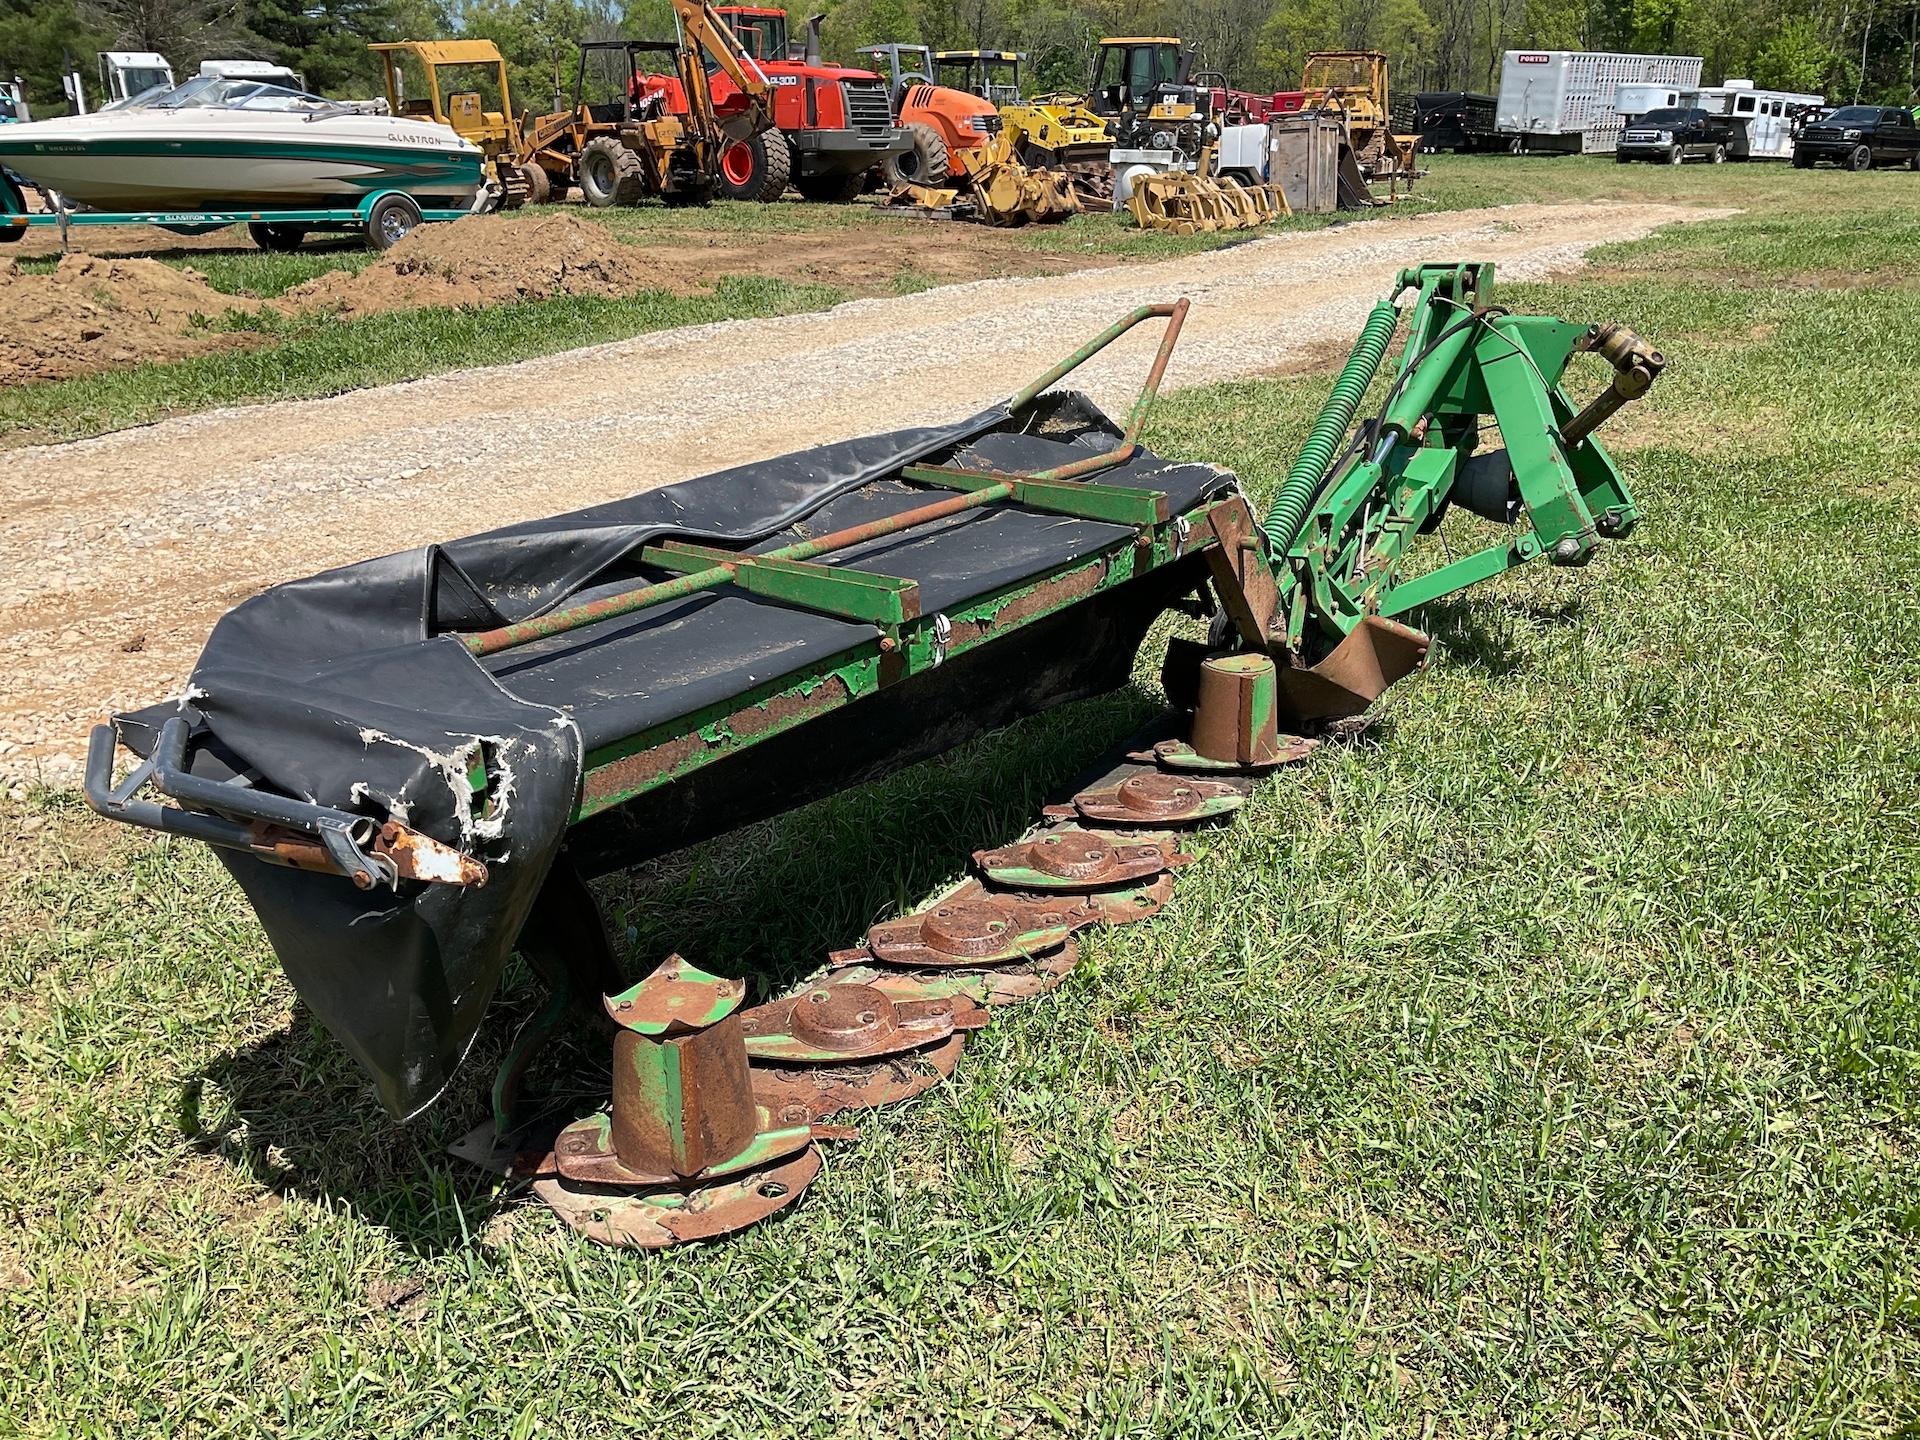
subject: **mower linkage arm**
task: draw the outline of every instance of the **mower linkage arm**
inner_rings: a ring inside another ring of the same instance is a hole
[[[401,879],[479,886],[486,882],[485,864],[398,822],[379,823],[370,817],[264,792],[236,781],[215,781],[191,774],[185,764],[191,726],[182,715],[163,723],[151,754],[116,787],[111,779],[119,735],[111,724],[96,725],[91,732],[83,789],[88,806],[105,818],[249,853],[272,864],[349,877],[360,890],[383,884],[396,889]],[[136,797],[148,785],[181,806],[168,806]]]

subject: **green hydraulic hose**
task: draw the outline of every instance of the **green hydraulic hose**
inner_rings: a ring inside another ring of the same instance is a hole
[[[1398,312],[1391,300],[1382,300],[1374,307],[1335,386],[1317,416],[1308,439],[1274,499],[1262,526],[1272,562],[1277,570],[1300,533],[1310,507],[1349,428],[1360,401],[1373,380],[1397,326]]]

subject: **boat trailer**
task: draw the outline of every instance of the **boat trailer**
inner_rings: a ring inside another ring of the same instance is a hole
[[[1657,378],[1664,360],[1628,329],[1510,313],[1490,303],[1491,265],[1440,264],[1404,271],[1376,308],[1263,518],[1224,468],[1159,458],[1140,443],[1189,302],[1140,307],[1001,404],[964,420],[827,445],[558,517],[346,567],[265,591],[221,619],[180,701],[118,716],[92,733],[85,794],[102,816],[210,843],[250,898],[295,988],[403,1120],[434,1103],[462,1064],[516,945],[551,994],[513,1043],[494,1082],[491,1134],[471,1153],[522,1176],[578,1232],[606,1244],[655,1247],[729,1233],[791,1204],[820,1172],[820,1143],[851,1134],[836,1117],[909,1098],[940,1082],[996,1008],[1051,990],[1074,970],[1079,931],[1146,920],[1168,902],[1194,831],[1229,821],[1261,779],[1357,724],[1384,689],[1425,663],[1428,639],[1407,623],[1420,606],[1534,560],[1575,567],[1636,528],[1638,509],[1594,430]],[[1147,630],[1169,609],[1211,619],[1208,639],[1169,642],[1165,717],[1107,771],[1063,796],[1018,840],[973,854],[968,876],[911,913],[880,921],[803,985],[755,1002],[723,956],[665,957],[635,984],[622,972],[587,881],[884,775],[1027,715],[1125,685]],[[583,1018],[608,1037],[613,1077],[606,1107],[542,1129],[522,1088],[529,1061],[563,1024]],[[1134,328],[1159,321],[1159,345],[1138,398],[1119,425],[1058,382]],[[1488,523],[1484,547],[1438,564],[1415,544],[1457,508]],[[1606,363],[1606,386],[1577,408],[1561,379],[1582,352]],[[1378,378],[1379,409],[1354,423]],[[115,782],[120,745],[139,762]]]

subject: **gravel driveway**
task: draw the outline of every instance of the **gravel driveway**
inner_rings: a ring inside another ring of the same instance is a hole
[[[1007,393],[1136,304],[1188,295],[1195,304],[1167,379],[1171,388],[1302,365],[1349,341],[1398,268],[1425,260],[1493,259],[1503,279],[1532,279],[1577,267],[1591,247],[1721,211],[1600,203],[1453,212],[1278,236],[1179,260],[945,287],[901,298],[856,300],[828,312],[685,328],[524,362],[313,400],[228,409],[63,445],[13,451],[0,475],[0,617],[15,661],[0,712],[0,776],[71,783],[88,727],[108,711],[179,692],[207,631],[224,610],[267,585],[345,562],[607,499],[788,449],[966,412]],[[1115,346],[1076,377],[1103,404],[1125,404],[1139,384],[1147,341]]]

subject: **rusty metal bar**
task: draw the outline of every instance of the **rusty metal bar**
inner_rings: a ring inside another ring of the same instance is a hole
[[[461,636],[463,642],[475,656],[484,656],[574,630],[733,582],[742,565],[732,561],[704,570],[489,631]],[[849,528],[742,560],[804,561],[1009,498],[1011,487],[999,485]]]
[[[1017,410],[1146,318],[1164,317],[1169,321],[1143,387],[1131,410],[1120,443],[1112,450],[1049,469],[1022,474],[970,471],[950,466],[914,467],[912,478],[919,480],[966,476],[981,477],[1004,482],[1069,480],[1115,467],[1131,459],[1138,448],[1139,437],[1151,412],[1191,303],[1185,297],[1171,304],[1160,303],[1140,307],[1013,397],[1012,406]]]
[[[1185,300],[1141,306],[1011,397],[1011,409],[1017,410],[1139,323],[1160,316],[1169,321],[1140,397],[1136,400],[1119,448],[1036,474],[1009,477],[978,490],[756,556],[742,555],[740,559],[498,628],[459,637],[475,657],[487,656],[735,582],[742,564],[754,560],[805,561],[1014,497],[1016,485],[1022,481],[1068,479],[1122,463],[1133,455],[1191,302]],[[913,467],[917,475],[935,476],[951,474],[978,481],[981,472],[936,467]]]

